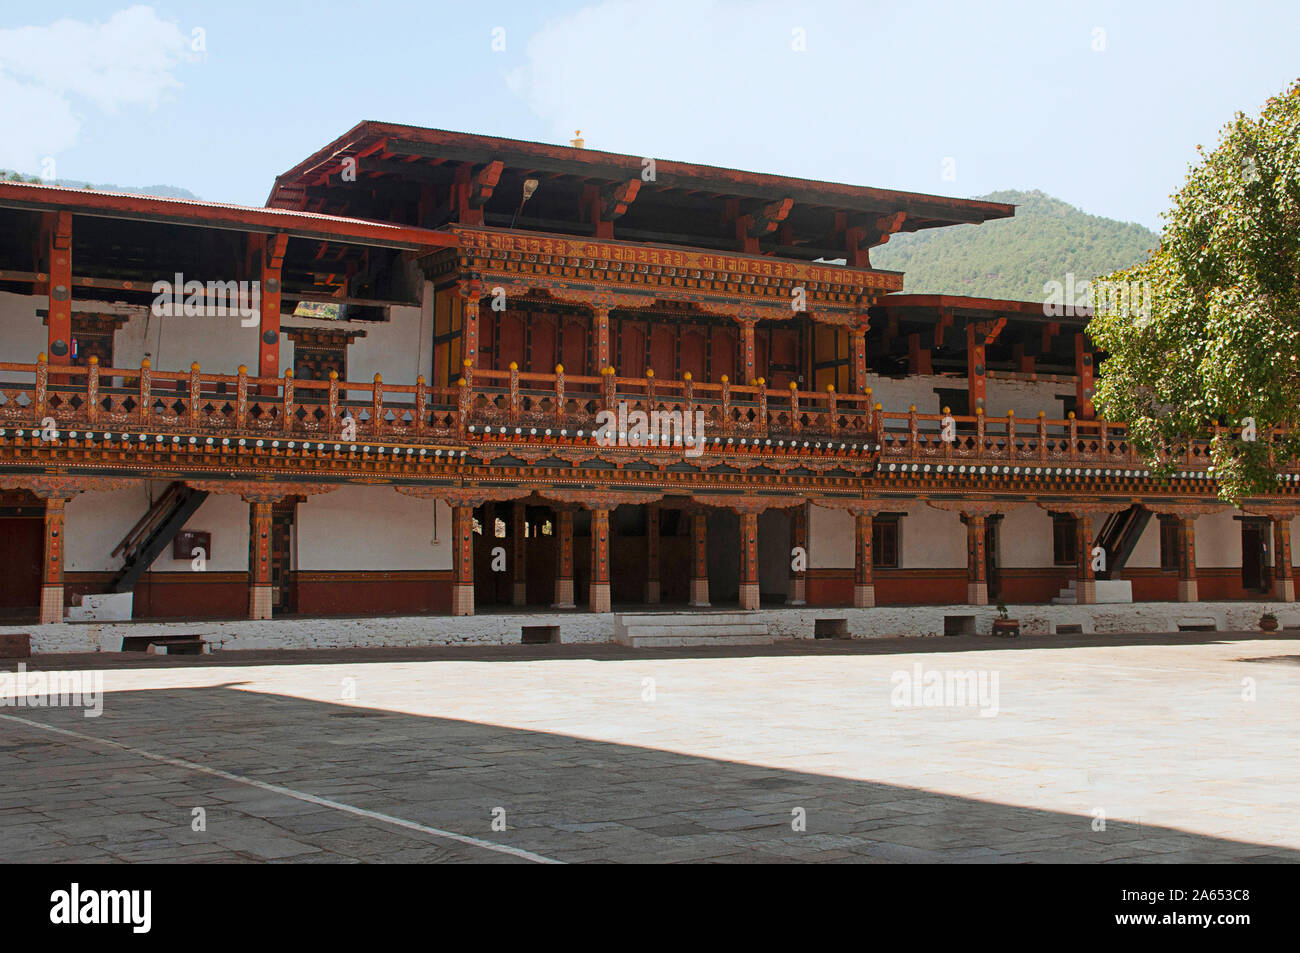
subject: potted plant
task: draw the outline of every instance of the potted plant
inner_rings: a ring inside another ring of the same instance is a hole
[[[1275,614],[1271,612],[1265,612],[1261,617],[1259,621],[1259,626],[1262,632],[1276,632],[1279,626],[1278,620]]]
[[[994,620],[992,632],[993,636],[1012,638],[1019,636],[1019,623],[1017,619],[1010,619],[1008,609],[1004,602],[1000,601],[997,605],[998,619]]]

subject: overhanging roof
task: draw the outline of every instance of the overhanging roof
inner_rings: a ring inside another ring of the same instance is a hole
[[[410,226],[284,209],[271,209],[176,198],[170,198],[30,183],[0,181],[0,207],[42,212],[67,211],[75,214],[251,232],[276,233],[337,243],[370,245],[416,251],[456,245],[455,237],[446,233]]]
[[[499,159],[508,167],[614,182],[640,178],[646,157],[365,120],[276,179],[267,202],[268,207],[297,207],[300,189],[337,173],[343,159],[384,153],[410,160],[483,164]],[[1013,217],[1015,205],[836,183],[673,161],[655,157],[656,178],[649,188],[694,191],[723,196],[769,200],[792,198],[798,204],[848,212],[907,212],[905,231]]]

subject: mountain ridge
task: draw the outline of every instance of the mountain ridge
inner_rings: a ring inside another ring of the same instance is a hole
[[[1079,283],[1140,262],[1159,244],[1159,235],[1142,225],[1093,215],[1039,190],[1001,190],[975,198],[1017,205],[1016,216],[977,225],[962,225],[894,235],[886,245],[871,249],[872,267],[904,272],[904,293],[957,295],[1039,301],[1045,296],[1044,284],[1053,281],[1065,283],[1071,273]]]

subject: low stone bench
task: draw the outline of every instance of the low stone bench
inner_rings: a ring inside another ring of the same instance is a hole
[[[29,658],[31,654],[31,636],[27,633],[12,633],[10,634],[0,634],[0,658]]]
[[[181,634],[177,635],[130,636],[124,637],[121,652],[146,652],[152,654],[177,654],[192,655],[207,654],[210,649],[200,634]]]

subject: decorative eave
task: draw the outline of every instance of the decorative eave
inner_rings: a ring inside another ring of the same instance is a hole
[[[614,289],[648,306],[661,299],[719,306],[742,304],[761,309],[765,317],[785,320],[796,315],[796,289],[803,289],[807,309],[813,316],[826,311],[859,317],[879,298],[902,287],[902,273],[832,265],[820,265],[769,257],[606,240],[589,240],[559,235],[523,234],[506,230],[455,226],[450,229],[460,243],[457,280],[486,294],[494,286],[504,286],[508,293],[540,288],[576,299]],[[431,278],[444,277],[450,272],[442,255],[429,260]]]

